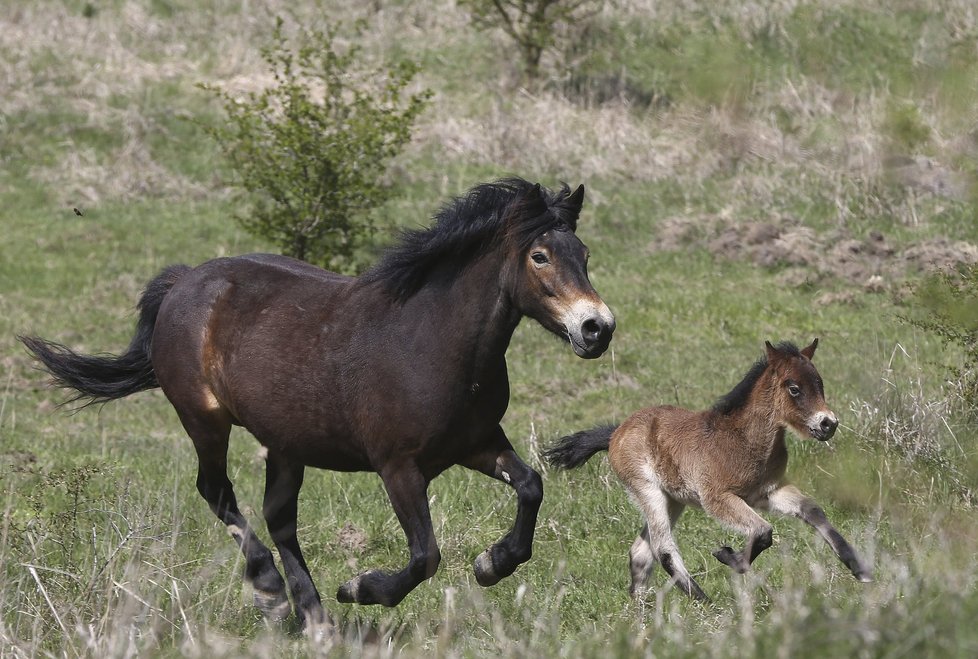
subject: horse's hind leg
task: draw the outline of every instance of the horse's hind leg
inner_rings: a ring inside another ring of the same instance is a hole
[[[434,575],[440,562],[440,555],[435,538],[428,504],[427,493],[428,480],[415,464],[408,463],[383,467],[380,474],[395,512],[408,540],[410,555],[409,564],[399,572],[391,573],[378,570],[371,570],[361,574],[340,586],[336,596],[340,602],[394,606],[419,584]]]
[[[777,489],[768,496],[767,507],[776,513],[798,517],[811,526],[825,539],[839,558],[859,581],[866,582],[872,581],[872,572],[864,566],[851,546],[829,522],[823,510],[811,499],[806,496],[793,486],[786,485]]]
[[[322,624],[329,622],[321,603],[320,596],[313,582],[299,546],[296,533],[297,523],[298,495],[303,482],[304,468],[302,464],[290,462],[270,450],[266,462],[266,479],[263,512],[269,531],[281,558],[295,606],[296,614],[301,626]]]
[[[638,488],[625,484],[646,517],[646,524],[642,532],[633,544],[630,553],[630,567],[632,579],[630,593],[634,596],[639,596],[644,592],[645,584],[654,565],[654,561],[658,561],[670,577],[674,584],[689,596],[699,600],[709,599],[687,570],[681,557],[671,529],[684,509],[683,505],[670,498],[657,485],[650,483],[644,483]]]
[[[227,475],[227,456],[230,422],[214,414],[192,415],[180,412],[181,421],[193,441],[199,460],[197,488],[216,516],[224,523],[239,546],[245,558],[245,577],[253,586],[255,604],[266,617],[275,620],[283,619],[289,615],[290,607],[283,580],[275,565],[271,551],[259,540],[238,508],[232,485]]]
[[[500,427],[497,434],[496,448],[468,457],[463,464],[511,486],[517,494],[517,515],[511,530],[501,539],[477,557],[474,564],[474,571],[478,583],[483,586],[491,586],[513,573],[519,565],[528,561],[532,554],[532,546],[538,512],[543,498],[543,488],[541,476],[518,457]]]
[[[648,524],[645,524],[642,530],[633,543],[629,552],[629,564],[631,576],[631,581],[628,593],[633,597],[637,598],[642,596],[657,559],[651,547],[649,539],[649,531]]]

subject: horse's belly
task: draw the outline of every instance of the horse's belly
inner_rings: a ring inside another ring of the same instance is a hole
[[[312,467],[340,471],[372,471],[370,459],[360,443],[349,437],[341,436],[334,433],[319,435],[304,433],[289,433],[285,427],[272,431],[267,431],[246,427],[262,446],[291,460]]]

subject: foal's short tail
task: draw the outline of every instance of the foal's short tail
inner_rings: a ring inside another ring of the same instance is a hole
[[[552,465],[559,468],[569,469],[579,467],[595,454],[601,451],[608,450],[611,436],[617,425],[605,425],[588,430],[579,432],[559,439],[555,445],[543,452],[543,457]]]
[[[119,356],[109,354],[81,355],[63,345],[36,337],[18,337],[53,377],[53,385],[77,391],[66,403],[87,399],[83,406],[106,402],[159,386],[150,359],[153,332],[159,310],[165,296],[180,277],[192,268],[185,265],[174,265],[166,268],[147,285],[138,303],[139,317],[134,335],[126,352]]]

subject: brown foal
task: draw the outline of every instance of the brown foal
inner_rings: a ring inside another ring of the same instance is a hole
[[[716,558],[739,573],[746,572],[759,554],[772,545],[772,526],[755,509],[798,517],[817,530],[858,580],[871,582],[871,574],[850,545],[828,521],[821,507],[784,478],[788,459],[784,433],[789,426],[802,436],[827,441],[839,425],[835,415],[826,405],[821,377],[812,362],[818,339],[801,351],[787,342],[774,347],[766,341],[766,357],[755,364],[740,383],[711,409],[697,412],[671,406],[648,407],[635,413],[618,426],[604,426],[565,437],[544,454],[550,463],[563,468],[577,467],[600,450],[608,450],[610,465],[645,516],[646,524],[630,549],[631,594],[640,595],[656,562],[660,563],[676,584],[693,598],[708,599],[683,564],[671,529],[687,505],[698,506],[726,526],[747,536],[742,552],[725,546],[714,552]]]

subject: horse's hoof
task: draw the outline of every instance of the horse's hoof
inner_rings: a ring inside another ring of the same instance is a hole
[[[480,586],[486,587],[494,585],[500,581],[502,577],[497,574],[492,560],[491,549],[487,549],[474,560],[474,571],[477,581]]]
[[[873,583],[873,578],[871,573],[867,573],[858,573],[854,575],[860,583]]]
[[[328,616],[323,615],[318,621],[311,621],[307,619],[302,629],[302,633],[314,643],[319,644],[329,641],[333,635],[334,629],[332,622]]]
[[[359,601],[358,599],[361,579],[363,575],[358,575],[358,576],[341,585],[337,590],[336,599],[341,603],[355,603]]]
[[[255,590],[253,596],[253,600],[255,605],[262,613],[266,619],[273,621],[281,621],[288,617],[291,612],[291,605],[284,591],[274,592]]]

